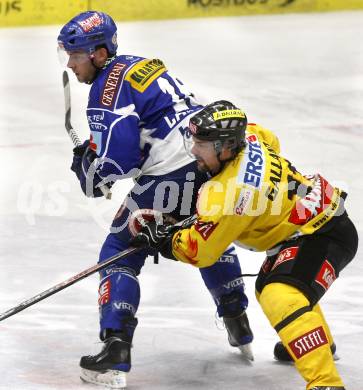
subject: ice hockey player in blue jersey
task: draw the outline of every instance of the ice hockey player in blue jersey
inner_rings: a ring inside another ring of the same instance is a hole
[[[114,219],[109,233],[102,247],[99,258],[100,262],[128,247],[130,238],[137,233],[143,220],[153,217],[153,209],[167,214],[171,221],[180,221],[193,214],[199,188],[208,178],[206,173],[198,172],[196,163],[185,152],[182,135],[192,115],[203,108],[181,82],[170,74],[161,60],[144,58],[131,55],[116,55],[117,45],[116,25],[109,15],[95,11],[87,11],[76,16],[62,28],[58,38],[58,50],[81,83],[91,84],[87,113],[91,138],[74,150],[72,169],[76,174],[84,193],[90,197],[103,196],[99,185],[111,187],[116,180],[133,176],[135,185],[122,204]],[[126,374],[131,368],[131,345],[137,322],[136,314],[139,305],[140,295],[138,276],[149,252],[145,250],[133,254],[101,272],[99,291],[100,323],[100,337],[104,344],[101,352],[97,355],[81,357],[81,379],[87,382],[118,388],[126,388]],[[253,337],[245,310],[248,304],[238,259],[234,248],[230,247],[215,265],[200,270],[204,282],[210,292],[227,329],[229,344],[240,349],[247,358],[253,359],[250,347]],[[208,227],[204,225],[199,233],[207,240],[209,235]]]

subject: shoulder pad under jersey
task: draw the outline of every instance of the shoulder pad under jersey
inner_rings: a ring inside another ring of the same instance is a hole
[[[149,87],[151,83],[167,70],[163,62],[159,59],[143,59],[132,66],[132,68],[128,70],[126,75],[125,80],[129,82],[132,88],[142,93]]]
[[[128,70],[136,63],[144,60],[144,58],[135,56],[126,55],[122,55],[116,57],[108,67],[104,70],[102,72],[93,85],[91,91],[90,99],[97,97],[99,98],[99,102],[93,102],[93,106],[99,106],[107,109],[112,109],[122,86],[123,80]]]
[[[280,151],[280,145],[278,137],[272,131],[257,124],[251,123],[249,123],[247,128],[246,135],[247,140],[250,134],[254,134],[262,141],[268,143],[278,154]]]

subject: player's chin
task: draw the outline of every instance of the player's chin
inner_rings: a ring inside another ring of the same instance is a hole
[[[203,161],[199,160],[197,160],[197,167],[198,171],[203,172],[208,172],[209,170],[207,166]]]
[[[80,74],[76,73],[75,76],[76,74],[77,80],[81,83],[87,83],[87,81],[88,81],[86,77]]]

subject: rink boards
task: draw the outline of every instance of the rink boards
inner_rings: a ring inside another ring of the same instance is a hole
[[[107,0],[81,0],[75,1],[65,0],[0,0],[0,27],[62,24],[79,12],[94,9],[103,11],[112,15],[114,19],[121,21],[169,19],[182,18],[205,17],[232,16],[260,14],[267,14],[329,11],[363,9],[363,0],[357,0],[140,0],[136,1],[132,0],[115,1]]]

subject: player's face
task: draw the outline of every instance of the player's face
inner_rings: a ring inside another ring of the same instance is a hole
[[[95,66],[92,63],[92,57],[87,53],[83,51],[76,51],[68,53],[69,56],[67,64],[68,68],[72,69],[77,78],[80,83],[86,83],[90,82],[94,79],[96,70]]]
[[[191,149],[191,153],[193,154],[197,161],[198,166],[198,170],[205,172],[215,173],[219,172],[220,168],[220,163],[217,157],[217,154],[215,150],[213,142],[199,140],[193,136],[193,145]]]

